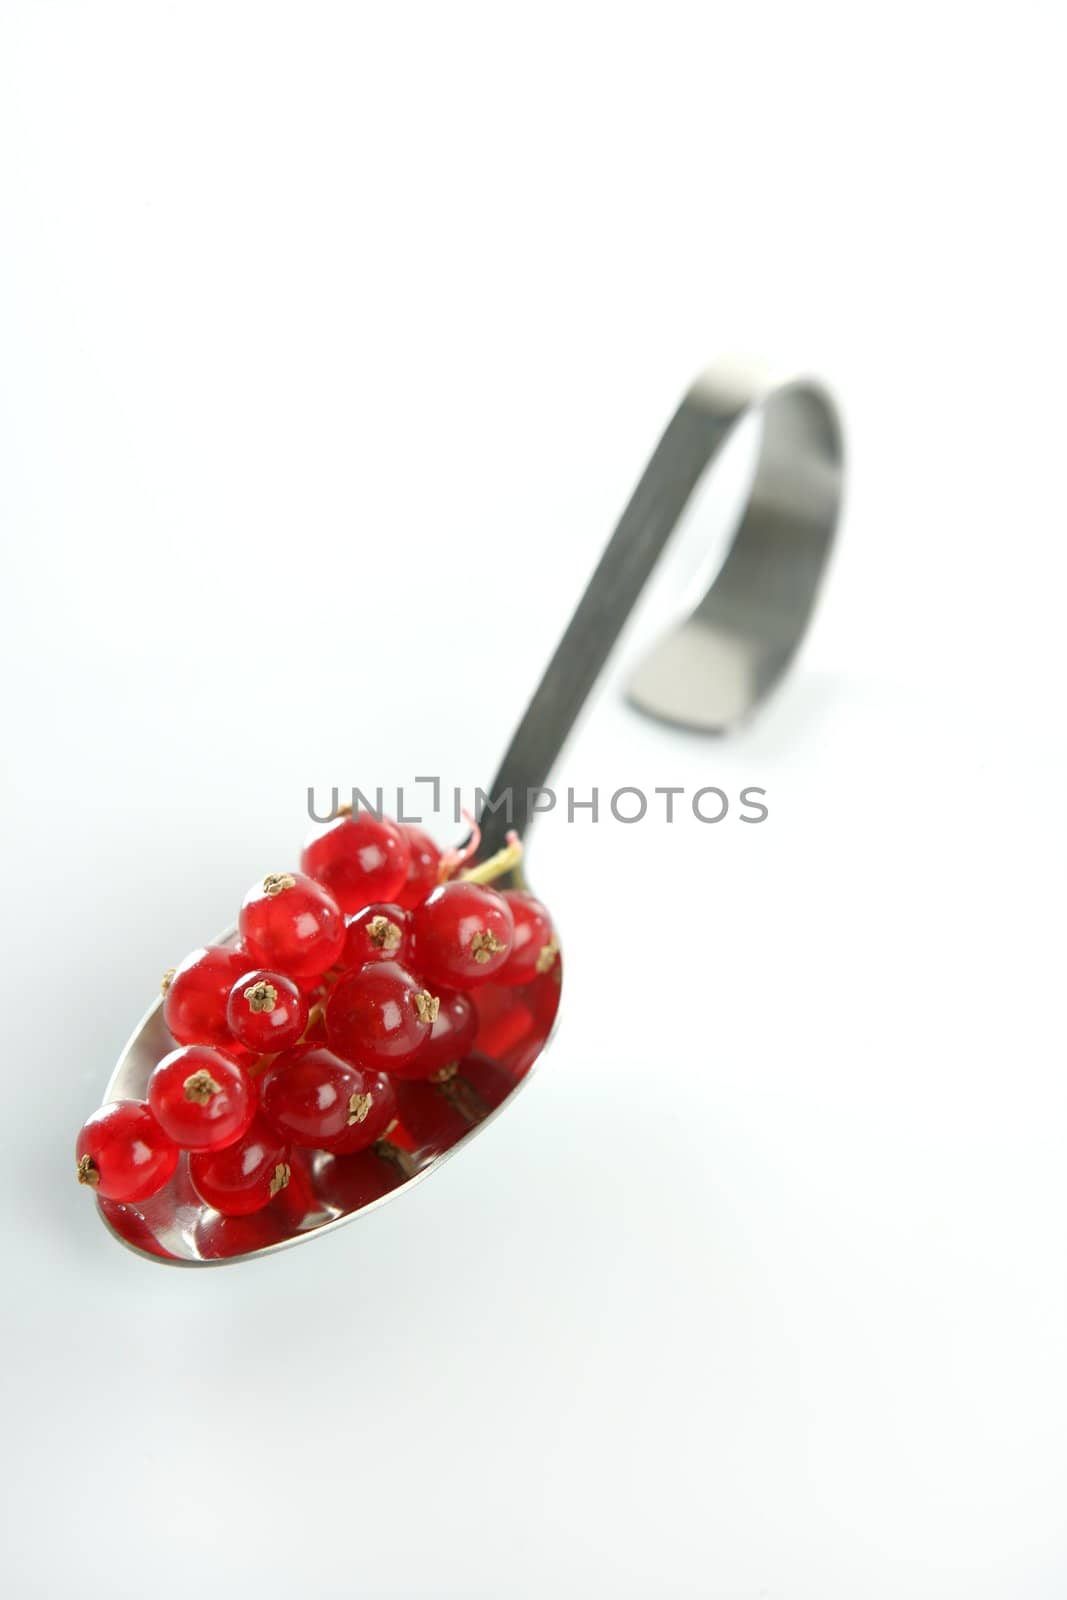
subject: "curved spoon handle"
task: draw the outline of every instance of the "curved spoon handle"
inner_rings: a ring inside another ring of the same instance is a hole
[[[535,800],[702,475],[741,421],[756,412],[763,422],[760,450],[749,497],[725,560],[709,590],[690,616],[656,645],[637,670],[628,688],[631,701],[651,715],[696,729],[724,734],[746,719],[782,678],[806,631],[833,541],[843,478],[841,426],[833,401],[820,385],[808,380],[778,380],[752,366],[720,363],[696,379],[659,441],[508,747],[480,817],[482,856],[500,848],[510,827],[525,835]]]

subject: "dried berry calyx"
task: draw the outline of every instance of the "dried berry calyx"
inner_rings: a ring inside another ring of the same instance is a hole
[[[543,974],[550,970],[556,962],[559,952],[559,942],[554,934],[546,944],[540,948],[535,965],[537,974]]]
[[[206,1105],[214,1095],[220,1092],[221,1086],[206,1069],[199,1069],[188,1076],[183,1083],[184,1098],[201,1106]]]
[[[423,990],[414,995],[413,1002],[420,1021],[431,1024],[437,1019],[440,1009],[440,1001],[438,997],[432,995],[427,991]]]
[[[366,931],[368,938],[374,947],[381,950],[394,951],[399,947],[402,939],[402,930],[396,923],[383,915],[375,915],[366,924]]]
[[[266,894],[273,897],[296,886],[296,879],[290,874],[269,874],[264,878],[262,887]]]
[[[473,959],[481,965],[488,963],[494,955],[504,950],[506,946],[490,929],[476,931],[470,941],[470,949]]]
[[[351,1125],[364,1122],[369,1114],[373,1104],[373,1094],[355,1092],[349,1097],[347,1123]]]
[[[243,997],[248,1003],[250,1011],[257,1014],[273,1012],[278,1000],[278,990],[274,985],[264,980],[260,980],[243,990]]]

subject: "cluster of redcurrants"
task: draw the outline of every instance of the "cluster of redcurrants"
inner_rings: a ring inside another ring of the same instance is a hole
[[[298,873],[271,874],[249,892],[240,909],[237,945],[200,948],[164,978],[163,1019],[178,1046],[153,1068],[145,1101],[121,1100],[104,1106],[90,1117],[76,1141],[77,1177],[108,1201],[141,1202],[168,1184],[184,1149],[193,1186],[206,1204],[231,1217],[259,1210],[289,1183],[291,1146],[347,1156],[385,1140],[396,1120],[395,1078],[446,1083],[473,1046],[479,1018],[468,992],[487,983],[525,985],[555,966],[559,949],[547,911],[534,897],[519,891],[500,892],[471,876],[449,877],[463,862],[457,852],[444,856],[422,830],[363,812],[337,818],[307,842]]]

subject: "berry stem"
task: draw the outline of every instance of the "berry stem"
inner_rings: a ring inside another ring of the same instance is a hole
[[[246,1069],[250,1078],[256,1079],[277,1059],[278,1051],[261,1055],[248,1065]]]
[[[462,871],[459,875],[460,880],[486,886],[515,869],[523,859],[524,848],[518,834],[513,831],[508,834],[506,846],[476,866]]]
[[[310,1008],[308,1016],[308,1021],[304,1031],[298,1043],[305,1042],[312,1027],[322,1018],[324,1011],[324,1005],[320,1002],[318,1002]]]
[[[441,853],[438,870],[438,883],[442,884],[452,878],[466,862],[475,855],[480,845],[481,837],[481,830],[472,815],[464,809],[462,813],[470,828],[470,835],[465,845],[461,847],[453,847]]]

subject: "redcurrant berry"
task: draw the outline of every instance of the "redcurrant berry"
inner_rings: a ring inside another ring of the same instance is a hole
[[[208,946],[192,952],[176,970],[165,975],[163,1013],[165,1024],[178,1044],[212,1044],[224,1046],[231,1041],[226,1016],[227,999],[231,987],[237,978],[254,964],[246,951],[219,946]]]
[[[240,909],[239,924],[242,938],[253,959],[249,966],[259,964],[272,970],[279,969],[294,979],[322,974],[337,961],[343,947],[345,931],[343,918],[335,900],[321,885],[303,874],[271,874],[249,891]]]
[[[478,1026],[478,1017],[472,1002],[464,993],[441,992],[439,1011],[432,1024],[430,1035],[410,1061],[398,1068],[392,1064],[389,1069],[399,1077],[410,1079],[430,1079],[444,1082],[455,1070],[458,1062],[468,1054],[474,1041]]]
[[[413,914],[414,965],[432,983],[455,989],[467,989],[494,979],[508,960],[512,945],[514,926],[511,909],[503,896],[491,888],[460,880],[440,885]]]
[[[178,1146],[190,1150],[217,1150],[234,1143],[249,1127],[257,1105],[253,1082],[235,1061],[216,1048],[203,1045],[184,1046],[163,1057],[148,1079],[147,1102],[160,1127]]]
[[[323,1148],[367,1116],[368,1075],[323,1046],[304,1044],[284,1053],[266,1069],[260,1080],[260,1096],[263,1115],[275,1130],[293,1144],[307,1148]]]
[[[389,819],[360,810],[352,815],[337,818],[309,838],[304,847],[301,863],[303,871],[323,885],[337,901],[345,913],[351,915],[372,902],[393,902],[406,882],[410,855],[409,844],[399,827]]]
[[[257,1116],[240,1139],[221,1150],[192,1152],[189,1158],[189,1172],[194,1188],[206,1204],[229,1216],[241,1216],[260,1210],[289,1184],[290,1171],[287,1145],[263,1119]]]
[[[511,910],[514,923],[514,934],[511,952],[496,976],[496,982],[510,986],[523,985],[551,969],[558,959],[559,946],[549,914],[541,902],[527,892],[506,890],[503,895]]]
[[[395,1091],[388,1077],[383,1073],[365,1069],[360,1074],[364,1087],[350,1099],[347,1124],[341,1133],[324,1141],[322,1147],[334,1155],[347,1155],[366,1149],[386,1135],[396,1118],[397,1111]]]
[[[344,1058],[363,1066],[387,1070],[398,1068],[411,1059],[429,1037],[440,1003],[408,970],[393,961],[376,961],[341,977],[326,1002],[325,1019],[330,1045]]]
[[[230,991],[226,1014],[229,1027],[240,1043],[257,1054],[276,1053],[287,1049],[298,1041],[307,1026],[309,1011],[308,1001],[295,982],[279,973],[262,969],[243,973]]]
[[[347,968],[358,968],[372,961],[392,960],[404,963],[410,943],[410,914],[395,904],[371,904],[348,920],[342,963]]]
[[[121,1100],[105,1105],[92,1114],[81,1130],[76,1143],[77,1181],[92,1187],[102,1198],[120,1202],[136,1202],[153,1195],[170,1180],[178,1159],[178,1148],[161,1128],[145,1101]]]
[[[433,839],[419,827],[409,824],[400,824],[401,830],[408,842],[410,853],[406,881],[396,896],[396,903],[406,909],[412,909],[419,905],[437,885],[441,853]]]

